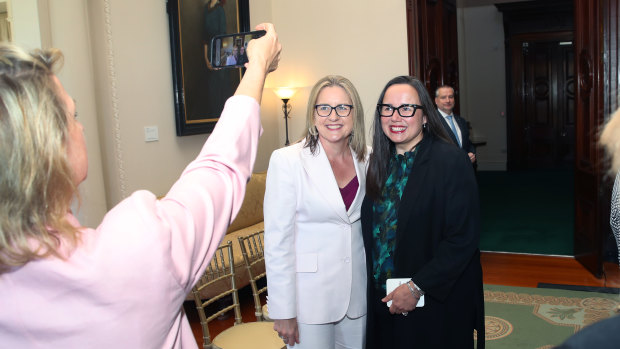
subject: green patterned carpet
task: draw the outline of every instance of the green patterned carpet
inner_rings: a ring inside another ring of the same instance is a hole
[[[485,295],[486,349],[509,349],[522,348],[547,349],[558,345],[583,327],[614,315],[620,306],[620,296],[616,294],[539,288],[530,288],[488,285],[484,285]]]

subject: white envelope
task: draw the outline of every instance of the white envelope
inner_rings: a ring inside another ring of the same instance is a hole
[[[386,280],[386,295],[392,292],[393,290],[399,286],[408,282],[412,279],[409,278],[392,278]],[[417,307],[423,307],[424,305],[424,295],[422,295],[419,300],[416,306]],[[391,300],[387,302],[387,306],[390,307],[392,302]]]

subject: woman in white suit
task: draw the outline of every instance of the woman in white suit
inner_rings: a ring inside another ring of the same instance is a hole
[[[365,143],[364,114],[359,95],[350,81],[344,77],[331,75],[323,78],[316,83],[310,95],[307,112],[305,137],[299,142],[273,152],[268,169],[264,204],[266,268],[267,272],[269,317],[274,319],[274,328],[290,348],[364,348],[366,314],[366,285],[365,255],[361,233],[360,210],[365,193],[366,164],[368,151]]]

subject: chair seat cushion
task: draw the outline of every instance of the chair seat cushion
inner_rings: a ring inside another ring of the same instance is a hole
[[[263,202],[265,193],[266,173],[267,172],[253,173],[247,185],[243,202],[239,212],[236,217],[227,229],[228,234],[256,224],[263,221]]]
[[[221,348],[232,349],[245,349],[250,348],[273,349],[278,349],[285,348],[286,345],[273,328],[273,322],[249,322],[236,325],[225,330],[218,335],[212,340],[213,344]]]

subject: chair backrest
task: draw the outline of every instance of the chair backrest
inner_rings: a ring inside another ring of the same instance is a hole
[[[267,292],[265,267],[264,246],[264,231],[260,231],[244,236],[239,236],[238,238],[246,267],[248,271],[255,305],[255,314],[258,321],[264,321],[265,319],[263,315],[260,297],[261,294]],[[265,281],[264,286],[259,289],[258,281],[262,279]]]
[[[242,323],[239,299],[235,281],[234,265],[228,261],[234,261],[232,245],[231,240],[226,243],[219,246],[204,273],[193,288],[192,291],[200,320],[203,333],[203,348],[208,349],[215,349],[212,343],[208,327],[208,323],[229,311],[234,309],[235,319],[235,324]],[[224,280],[231,287],[205,301],[201,300],[201,291],[220,280]],[[215,303],[219,300],[232,294],[233,304],[218,310],[219,303]]]

